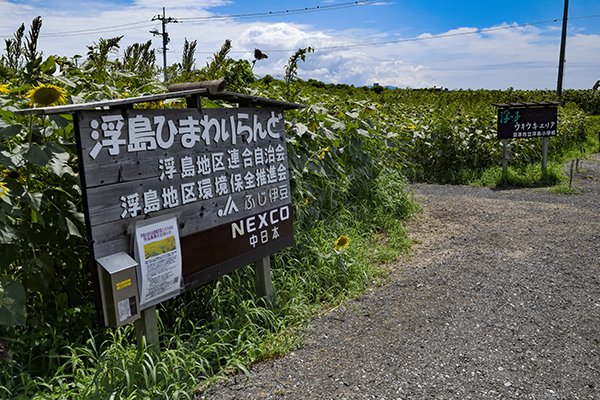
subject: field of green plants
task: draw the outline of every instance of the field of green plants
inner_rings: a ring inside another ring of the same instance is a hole
[[[301,49],[290,57],[283,80],[253,76],[250,62],[230,58],[231,42],[226,42],[206,67],[194,69],[193,43],[187,43],[181,63],[169,67],[170,83],[225,78],[233,91],[303,103],[307,108],[286,113],[296,246],[272,256],[275,303],[270,307],[255,295],[253,271],[249,266],[159,306],[161,354],[137,348],[133,326],[111,329],[99,326],[94,308],[72,120],[69,115],[47,117],[15,115],[14,111],[26,107],[127,97],[164,92],[149,42],[127,47],[122,58],[114,57],[121,38],[102,39],[91,45],[84,63],[62,56],[43,57],[37,46],[42,20],[35,20],[27,32],[24,26],[9,40],[0,60],[0,398],[81,399],[190,398],[219,375],[246,370],[250,363],[280,356],[296,346],[307,319],[385,279],[381,264],[395,259],[410,246],[402,222],[418,210],[408,186],[410,181],[471,184],[498,184],[503,147],[496,137],[496,103],[557,100],[552,91],[439,91],[353,87],[299,79],[299,68],[312,49]],[[539,139],[513,141],[509,183],[546,184],[563,181],[562,163],[598,149],[600,93],[568,90],[559,109],[559,134],[550,140],[550,168],[547,177],[540,174],[541,145]],[[182,107],[176,102],[151,107]],[[220,105],[204,100],[205,108]]]

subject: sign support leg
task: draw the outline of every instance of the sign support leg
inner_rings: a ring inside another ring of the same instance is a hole
[[[157,318],[156,307],[154,306],[141,311],[141,318],[135,321],[135,326],[138,346],[141,350],[144,336],[146,339],[146,343],[149,349],[157,354],[160,354],[160,347],[158,329],[158,322]]]
[[[254,263],[255,274],[256,290],[258,296],[266,299],[268,304],[272,304],[273,297],[272,274],[271,270],[270,257],[268,256],[259,260]]]
[[[508,166],[508,151],[507,153],[508,147],[508,139],[503,139],[503,153],[502,168],[503,176],[506,176],[508,171],[507,172]]]
[[[544,178],[547,174],[547,168],[548,152],[549,138],[547,137],[543,137],[542,140],[542,174]]]

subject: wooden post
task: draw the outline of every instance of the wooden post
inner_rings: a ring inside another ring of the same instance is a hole
[[[270,257],[268,256],[259,260],[254,263],[255,274],[256,290],[258,296],[266,299],[268,304],[272,305],[273,296],[272,275],[270,261]]]
[[[547,137],[543,137],[542,140],[542,175],[545,177],[547,174],[547,166],[548,154],[549,138]]]
[[[508,171],[508,139],[503,139],[503,153],[502,168],[503,176],[506,176]]]
[[[156,307],[154,306],[141,311],[141,318],[135,321],[136,335],[139,349],[141,349],[144,336],[146,339],[146,343],[149,349],[157,354],[160,354],[160,346],[158,330],[158,322],[157,318]]]

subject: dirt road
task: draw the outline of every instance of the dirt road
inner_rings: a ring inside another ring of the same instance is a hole
[[[216,385],[197,398],[209,399],[595,399],[600,398],[600,155],[584,162],[575,182],[576,194],[561,194],[542,189],[495,190],[461,186],[415,185],[414,189],[425,210],[409,226],[410,236],[419,241],[411,255],[388,267],[393,270],[389,285],[370,289],[365,295],[342,306],[312,323],[303,346],[284,358],[255,366],[250,375]]]

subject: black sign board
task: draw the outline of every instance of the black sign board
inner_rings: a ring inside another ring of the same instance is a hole
[[[498,104],[497,137],[501,139],[544,137],[555,136],[557,131],[557,103],[534,103],[536,106],[524,106],[518,103],[516,104]]]

